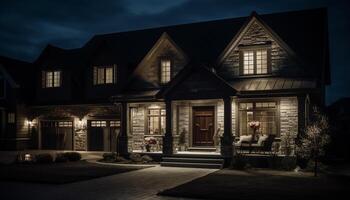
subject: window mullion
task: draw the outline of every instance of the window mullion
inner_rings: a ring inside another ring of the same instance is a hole
[[[254,70],[254,74],[257,74],[257,56],[256,55],[257,51],[256,50],[252,51],[254,52],[253,55],[253,60]]]

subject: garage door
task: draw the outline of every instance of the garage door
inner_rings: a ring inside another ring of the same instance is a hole
[[[72,144],[73,136],[73,122],[71,121],[42,121],[41,124],[41,139],[42,149],[46,149],[65,150],[72,150],[73,148]]]
[[[120,122],[115,120],[92,120],[88,121],[88,150],[91,151],[116,151],[117,143],[117,139],[120,129]]]

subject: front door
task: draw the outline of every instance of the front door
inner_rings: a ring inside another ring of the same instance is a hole
[[[212,106],[207,106],[205,107],[193,107],[193,146],[213,146],[214,144],[213,140],[214,130],[214,107]]]

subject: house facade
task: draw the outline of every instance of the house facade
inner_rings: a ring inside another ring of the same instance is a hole
[[[261,15],[254,12],[246,17],[155,28],[135,31],[96,35],[81,48],[67,50],[52,46],[47,46],[33,65],[34,100],[26,104],[30,144],[31,148],[46,149],[58,149],[92,151],[117,151],[122,154],[148,151],[165,155],[171,155],[197,151],[216,154],[226,157],[232,156],[232,144],[242,136],[257,133],[249,126],[250,122],[259,122],[258,135],[274,135],[273,151],[285,155],[287,144],[292,150],[297,136],[302,133],[308,119],[309,107],[313,105],[324,106],[325,86],[330,83],[328,48],[327,14],[325,9],[310,10]]]

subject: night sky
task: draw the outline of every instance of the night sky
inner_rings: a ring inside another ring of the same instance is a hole
[[[254,10],[261,14],[323,7],[327,7],[329,12],[329,21],[332,81],[331,86],[327,88],[327,102],[331,103],[340,98],[346,96],[350,97],[350,61],[349,57],[350,47],[350,1],[344,0],[259,0],[93,0],[89,1],[77,0],[0,0],[0,55],[31,61],[35,60],[43,48],[49,43],[64,48],[75,48],[80,47],[95,34],[116,32],[160,26],[211,20],[234,17],[247,16]]]

